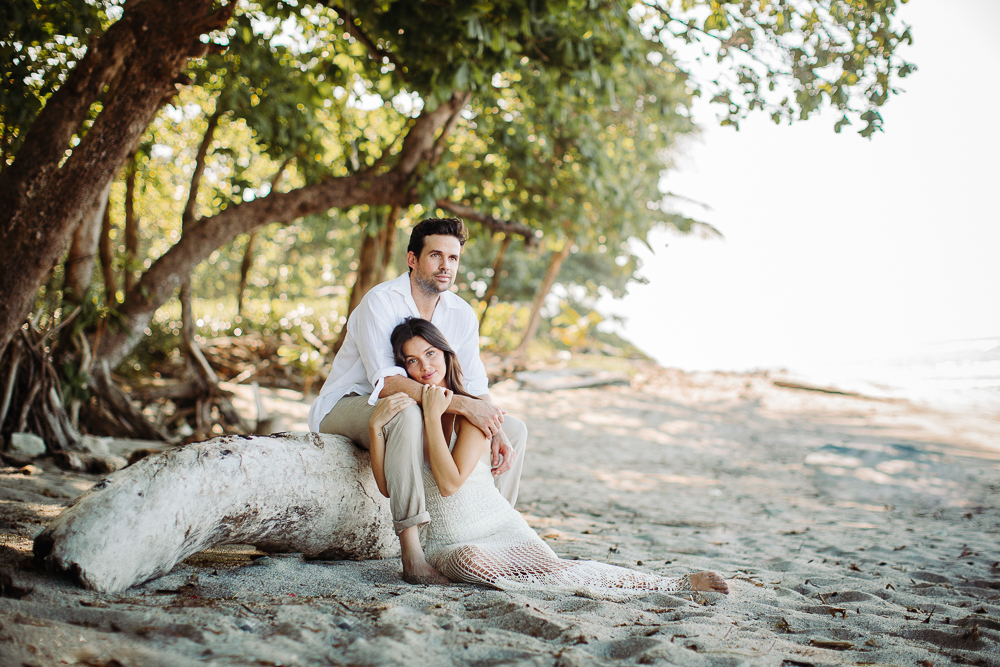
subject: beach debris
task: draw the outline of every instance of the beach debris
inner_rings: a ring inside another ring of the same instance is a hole
[[[91,456],[87,462],[87,468],[89,472],[99,474],[106,474],[115,472],[129,465],[129,462],[124,457],[115,455],[109,455],[105,456]]]
[[[514,374],[515,379],[521,383],[522,388],[532,391],[551,391],[569,389],[587,388],[610,385],[629,386],[631,381],[626,373],[616,371],[576,368],[539,371],[522,371]]]
[[[826,639],[822,638],[815,638],[810,640],[809,644],[818,648],[823,648],[835,650],[848,650],[853,648],[853,643],[848,641]]]
[[[64,470],[77,471],[81,471],[86,469],[84,462],[78,453],[71,451],[56,452],[54,459],[56,466]]]
[[[44,470],[37,466],[30,464],[24,466],[19,470],[20,474],[27,476],[35,476],[43,474]]]
[[[387,501],[377,490],[366,453],[341,436],[304,433],[269,436],[225,436],[150,456],[99,481],[34,539],[35,561],[50,571],[71,573],[81,585],[101,592],[116,593],[169,572],[177,562],[208,548],[228,544],[249,544],[267,553],[294,552],[311,559],[367,559],[394,556],[397,547]]]
[[[46,453],[46,448],[44,440],[40,437],[31,433],[17,432],[10,435],[7,450],[11,454],[15,456],[32,457],[41,456]]]
[[[778,387],[806,391],[817,392],[827,394],[844,396],[862,398],[866,398],[870,400],[878,400],[873,398],[865,396],[859,393],[839,390],[831,387],[822,387],[792,382],[775,380],[773,384]]]

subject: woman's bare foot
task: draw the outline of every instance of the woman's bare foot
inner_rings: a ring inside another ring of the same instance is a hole
[[[410,584],[421,585],[444,585],[452,583],[432,567],[424,561],[424,563],[409,565],[405,562],[403,564],[404,571],[402,577],[404,581]]]
[[[729,594],[729,588],[722,576],[715,572],[709,571],[704,571],[688,575],[692,588],[696,591],[702,591],[715,592],[725,594]]]

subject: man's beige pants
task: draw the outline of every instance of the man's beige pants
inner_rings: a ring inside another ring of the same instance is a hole
[[[419,405],[412,405],[399,412],[384,428],[386,447],[384,468],[396,534],[410,527],[430,522],[430,516],[426,510],[423,482],[424,457],[423,452],[424,424],[422,410]],[[368,404],[368,396],[351,395],[341,398],[320,424],[320,432],[345,436],[367,451],[370,447],[369,423],[375,407]],[[517,497],[520,477],[523,466],[527,435],[526,425],[520,420],[505,414],[502,427],[516,454],[510,470],[494,479],[495,486],[513,507]]]

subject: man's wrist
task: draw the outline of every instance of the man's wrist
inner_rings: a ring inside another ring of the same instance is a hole
[[[454,395],[447,411],[448,412],[459,415],[467,416],[468,397],[459,395]]]

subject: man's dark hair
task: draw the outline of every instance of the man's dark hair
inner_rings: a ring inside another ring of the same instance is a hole
[[[429,218],[420,222],[412,229],[407,250],[414,253],[418,259],[423,251],[425,237],[433,235],[448,235],[456,237],[459,241],[461,246],[464,246],[468,236],[466,228],[462,220],[455,218]]]

